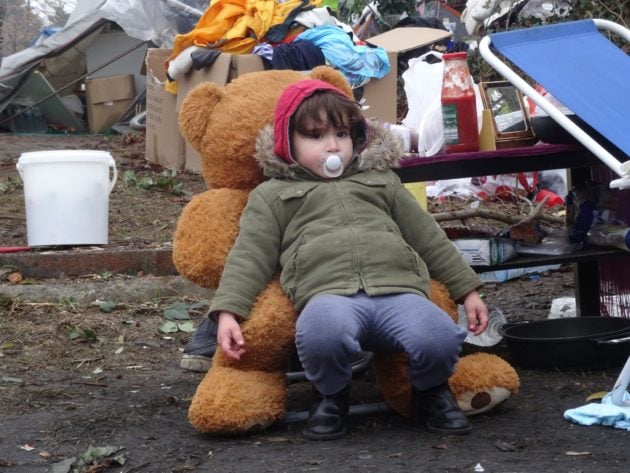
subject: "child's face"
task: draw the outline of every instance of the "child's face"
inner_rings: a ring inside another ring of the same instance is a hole
[[[307,134],[301,134],[294,130],[291,138],[292,142],[293,157],[300,164],[314,174],[323,177],[327,177],[324,171],[323,165],[327,157],[331,155],[337,155],[341,159],[344,169],[351,160],[353,155],[353,144],[349,127],[336,127],[331,124],[328,124],[323,115],[323,125],[316,124],[311,128]]]

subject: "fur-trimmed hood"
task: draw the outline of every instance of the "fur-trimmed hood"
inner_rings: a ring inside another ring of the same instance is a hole
[[[394,132],[383,124],[371,119],[368,123],[370,130],[370,142],[366,149],[353,159],[357,166],[349,166],[348,169],[357,169],[358,171],[373,170],[382,171],[396,167],[398,161],[404,154],[402,139]],[[293,178],[297,176],[295,172],[296,169],[304,169],[298,164],[290,164],[276,155],[273,151],[274,147],[274,134],[273,127],[270,123],[260,131],[257,137],[255,158],[261,167],[265,176],[269,178]]]

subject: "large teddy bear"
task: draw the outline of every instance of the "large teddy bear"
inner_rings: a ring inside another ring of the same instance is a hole
[[[199,85],[190,92],[183,102],[179,117],[179,124],[184,137],[202,156],[202,172],[209,189],[193,198],[184,209],[178,222],[174,238],[173,259],[178,271],[189,280],[203,287],[217,288],[226,258],[239,231],[239,218],[251,190],[265,178],[254,158],[256,137],[264,125],[271,123],[277,99],[287,85],[308,77],[303,73],[287,70],[257,72],[243,75],[224,87],[208,82]],[[294,340],[294,328],[297,315],[291,302],[284,294],[276,277],[259,295],[249,318],[242,326],[247,349],[239,361],[230,360],[218,349],[213,359],[213,364],[197,388],[189,410],[189,419],[192,425],[201,432],[224,434],[240,434],[266,427],[285,416],[288,390],[285,373]],[[519,380],[515,371],[507,362],[493,355],[480,353],[462,357],[449,383],[460,405],[467,414],[486,411],[503,401],[518,390]],[[410,416],[411,389],[407,379],[405,354],[383,356],[375,353],[373,363],[373,372],[385,401],[400,414]],[[352,92],[342,75],[330,67],[322,66],[312,70],[308,76],[329,82],[351,96]],[[430,298],[456,319],[456,307],[443,286],[433,283]],[[383,137],[376,133],[371,142],[377,146]],[[400,153],[400,146],[395,139],[392,153]]]

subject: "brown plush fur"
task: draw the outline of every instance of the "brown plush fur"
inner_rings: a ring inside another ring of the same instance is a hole
[[[221,188],[206,191],[194,197],[185,207],[179,219],[181,223],[177,226],[173,243],[173,262],[180,273],[199,286],[210,288],[217,288],[227,255],[237,236],[240,216],[247,201],[248,191],[235,189]]]
[[[256,136],[263,126],[271,123],[276,100],[286,85],[308,77],[302,73],[291,71],[267,71],[243,75],[223,88],[211,83],[204,83],[193,89],[183,102],[179,117],[180,128],[185,138],[202,155],[203,175],[210,190],[198,195],[186,206],[179,219],[174,237],[173,258],[179,273],[202,287],[215,288],[218,284],[226,257],[236,238],[240,216],[249,192],[264,178],[254,158]],[[189,411],[189,421],[198,431],[225,434],[239,434],[266,427],[284,416],[287,392],[284,371],[293,341],[296,314],[293,306],[275,279],[258,297],[248,321],[242,325],[247,351],[238,362],[228,360],[219,349],[213,360],[213,365],[196,390]],[[497,387],[506,392],[517,392],[519,379],[512,368],[501,359],[464,357],[450,382],[456,393],[485,392]],[[400,413],[409,415],[410,388],[406,373],[406,356],[377,356],[374,363],[374,371],[386,401]],[[351,97],[351,90],[342,75],[329,67],[323,66],[314,69],[308,76],[333,83]],[[456,307],[442,286],[432,289],[432,299],[456,318]]]
[[[227,434],[235,434],[263,428],[282,418],[285,413],[286,400],[285,369],[294,338],[296,314],[292,304],[284,295],[276,279],[258,297],[248,321],[243,324],[243,334],[245,341],[246,351],[239,362],[228,359],[219,349],[215,354],[212,367],[198,387],[189,410],[189,419],[192,425],[200,431]]]

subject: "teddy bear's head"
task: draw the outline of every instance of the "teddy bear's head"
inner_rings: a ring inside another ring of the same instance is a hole
[[[265,124],[272,123],[276,103],[285,86],[309,77],[319,79],[334,85],[352,98],[352,91],[341,73],[327,66],[315,67],[309,74],[288,70],[277,70],[263,71],[245,74],[234,80],[224,87],[209,82],[198,85],[185,98],[179,116],[179,126],[184,137],[202,156],[202,171],[205,182],[211,188],[225,188],[247,190],[254,188],[263,178],[259,165],[254,159],[256,137]]]

